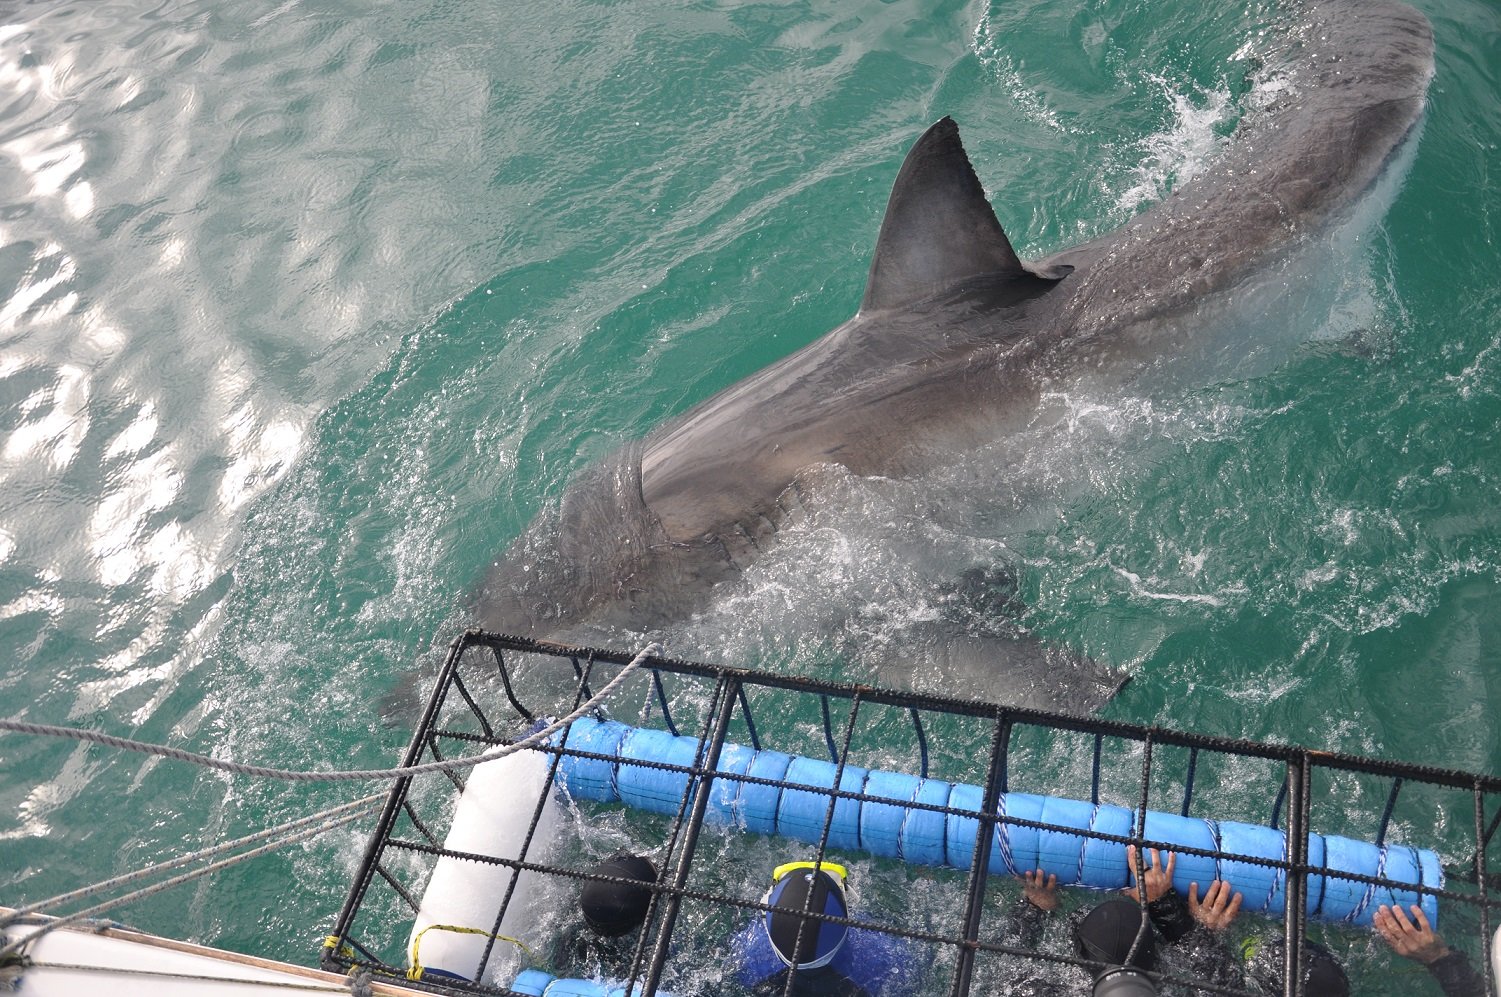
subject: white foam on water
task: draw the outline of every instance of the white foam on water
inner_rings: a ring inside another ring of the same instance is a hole
[[[1225,600],[1218,596],[1209,594],[1178,593],[1159,590],[1156,586],[1161,586],[1162,582],[1154,579],[1144,580],[1138,574],[1116,566],[1115,572],[1126,580],[1130,585],[1134,595],[1146,599],[1170,602],[1197,603],[1213,607],[1221,607],[1225,605]]]
[[[1117,192],[1106,189],[1120,215],[1131,215],[1167,196],[1172,190],[1189,182],[1214,161],[1225,140],[1222,134],[1225,124],[1233,119],[1236,111],[1229,88],[1224,84],[1211,89],[1194,85],[1183,91],[1162,75],[1147,73],[1144,80],[1159,90],[1170,106],[1172,118],[1168,126],[1133,143],[1136,163],[1126,178],[1127,187]]]

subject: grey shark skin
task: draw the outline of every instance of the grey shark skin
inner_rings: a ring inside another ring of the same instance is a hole
[[[554,513],[540,517],[493,568],[476,606],[482,624],[511,632],[562,637],[583,627],[649,630],[702,607],[712,586],[736,575],[771,543],[806,478],[822,465],[839,464],[855,475],[910,476],[1007,434],[1035,412],[1042,384],[1103,365],[1140,366],[1186,345],[1199,323],[1182,321],[1346,217],[1420,120],[1433,67],[1432,30],[1423,15],[1401,3],[1328,0],[1304,8],[1284,103],[1247,115],[1215,166],[1115,232],[1030,264],[1018,259],[983,193],[951,119],[943,118],[917,140],[896,178],[858,314],[814,343],[715,395],[577,476]],[[1120,680],[1081,659],[1022,637],[997,667],[1025,669],[1029,704],[1083,710],[1107,699]],[[994,653],[995,643],[982,635],[955,634],[943,653],[960,657]]]

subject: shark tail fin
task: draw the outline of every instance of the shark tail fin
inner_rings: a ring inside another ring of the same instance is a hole
[[[945,116],[920,137],[908,154],[894,184],[876,246],[861,312],[899,307],[916,302],[973,277],[1012,278],[1051,282],[1064,274],[1040,276],[1028,270],[1019,259],[995,215],[960,140],[957,123]]]

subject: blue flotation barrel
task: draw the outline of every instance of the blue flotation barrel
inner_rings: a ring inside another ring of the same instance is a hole
[[[611,982],[604,983],[582,979],[559,978],[537,969],[526,969],[516,976],[510,987],[511,992],[529,997],[638,997],[645,992],[641,986],[635,986],[628,989],[624,984]],[[668,991],[657,990],[657,997],[674,997]]]
[[[829,850],[855,850],[911,863],[967,870],[974,854],[979,819],[913,807],[913,803],[979,812],[984,796],[982,787],[845,764],[838,790],[889,802],[836,799],[828,837]],[[996,814],[1062,828],[1053,830],[996,822],[988,871],[1013,877],[1039,868],[1058,877],[1059,884],[1114,891],[1128,885],[1126,845],[1075,832],[1085,832],[1130,837],[1136,812],[1126,807],[1023,793],[1002,793]],[[687,791],[689,774],[632,762],[692,767],[698,759],[699,739],[587,717],[574,722],[566,738],[567,750],[602,755],[600,759],[564,754],[556,779],[573,798],[624,805],[673,816]],[[779,835],[814,844],[821,838],[838,767],[829,761],[724,743],[716,771],[781,782],[785,787],[717,777],[713,783],[705,819],[762,834]],[[1266,826],[1147,811],[1143,836],[1146,840],[1250,859],[1178,853],[1173,886],[1186,896],[1189,884],[1225,880],[1244,896],[1243,909],[1281,916],[1287,872],[1255,861],[1290,861],[1289,841],[1284,831]],[[1433,889],[1444,885],[1439,857],[1431,850],[1311,834],[1307,865]],[[1307,880],[1307,914],[1314,918],[1368,926],[1378,906],[1419,904],[1436,927],[1437,899],[1430,893],[1379,886],[1317,873]]]

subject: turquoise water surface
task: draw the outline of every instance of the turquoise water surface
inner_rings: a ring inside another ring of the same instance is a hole
[[[1019,253],[1033,258],[1114,228],[1194,174],[1278,83],[1265,67],[1284,13],[1271,3],[995,0],[495,4],[171,1],[5,4],[0,40],[0,713],[158,740],[242,761],[313,767],[385,766],[407,741],[377,704],[469,622],[468,599],[494,558],[589,461],[820,335],[854,312],[895,169],[923,127],[950,113]],[[932,607],[900,580],[905,549],[1018,565],[1031,627],[1133,675],[1108,717],[1496,773],[1501,766],[1501,502],[1501,10],[1483,0],[1420,0],[1438,39],[1428,118],[1401,185],[1341,254],[1310,262],[1318,306],[1239,319],[1258,342],[1282,344],[1256,374],[1117,396],[1061,387],[1045,401],[1060,418],[951,473],[984,482],[977,505],[929,515],[900,486],[848,480],[842,507],[798,532],[751,577],[669,638],[674,652],[789,670],[822,670],[841,641],[872,640]],[[8,734],[0,742],[0,903],[29,901],[348,798],[349,789],[286,787]],[[308,963],[343,899],[364,832],[350,831],[137,905],[121,918],[149,930]],[[1434,836],[1455,862],[1472,815],[1437,813]],[[954,693],[986,696],[983,675]]]

